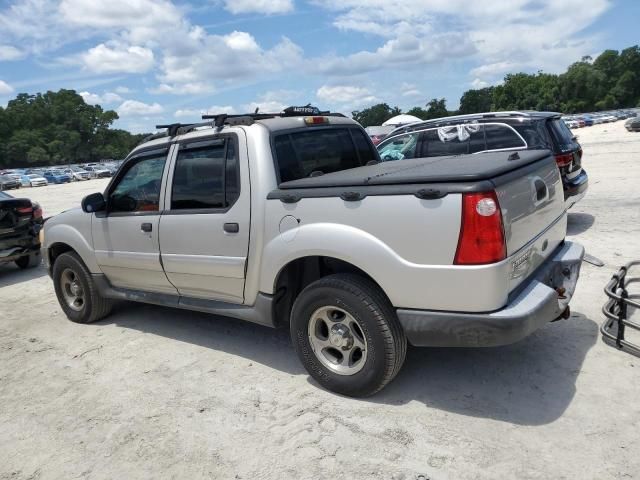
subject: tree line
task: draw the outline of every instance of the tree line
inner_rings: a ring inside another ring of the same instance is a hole
[[[8,103],[6,108],[0,107],[0,168],[39,166],[81,163],[106,159],[121,159],[136,145],[140,142],[144,135],[134,135],[124,130],[109,128],[119,115],[113,110],[103,110],[101,106],[87,104],[82,97],[73,90],[62,89],[57,92],[50,91],[33,95],[22,93]]]
[[[525,110],[556,111],[566,113],[580,113],[621,108],[640,107],[640,47],[636,45],[620,51],[614,50],[606,50],[595,59],[587,56],[569,66],[566,72],[558,75],[539,72],[534,74],[520,73],[507,74],[502,84],[478,89],[472,89],[463,93],[458,110],[454,111],[447,110],[445,98],[431,100],[423,107],[416,107],[404,112],[425,120],[457,114],[467,114],[492,111],[509,110]],[[380,125],[390,118],[403,112],[397,107],[390,107],[386,102],[352,113],[353,118],[366,127]]]

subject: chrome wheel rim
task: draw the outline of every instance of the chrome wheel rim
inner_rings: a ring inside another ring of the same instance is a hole
[[[367,342],[360,324],[352,315],[342,308],[331,306],[325,306],[314,311],[309,320],[308,329],[309,342],[316,357],[326,368],[339,375],[354,375],[364,367],[367,357]]]
[[[77,275],[72,269],[68,268],[63,271],[60,279],[62,292],[66,304],[72,309],[76,311],[81,311],[85,305],[85,293]]]

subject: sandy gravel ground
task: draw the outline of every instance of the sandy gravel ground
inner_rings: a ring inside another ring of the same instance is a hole
[[[287,333],[222,318],[144,305],[123,304],[109,319],[87,327],[67,321],[57,304],[50,279],[42,269],[22,272],[13,267],[0,267],[0,479],[147,479],[151,478],[282,479],[599,479],[640,478],[640,360],[603,344],[598,334],[604,285],[618,266],[640,255],[640,134],[627,133],[620,122],[578,130],[591,183],[588,196],[570,212],[569,235],[606,263],[601,269],[585,263],[569,321],[551,324],[516,345],[491,349],[410,349],[403,371],[382,393],[368,400],[351,400],[320,390],[296,360]],[[49,215],[78,204],[83,195],[101,189],[105,181],[28,190]]]

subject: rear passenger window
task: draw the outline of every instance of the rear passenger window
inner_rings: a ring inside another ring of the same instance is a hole
[[[488,124],[484,126],[485,128],[485,135],[487,147],[488,150],[492,150],[516,148],[527,148],[523,141],[514,130],[504,125],[498,125]]]
[[[310,176],[330,173],[363,166],[371,160],[377,159],[367,139],[358,140],[357,134],[361,133],[359,129],[337,128],[324,128],[278,135],[274,139],[274,146],[279,174],[280,182],[285,182],[305,178]]]
[[[240,188],[238,170],[238,162],[233,141],[226,141],[222,140],[218,143],[212,144],[199,148],[180,149],[176,162],[173,179],[171,201],[171,210],[194,209],[218,209],[230,207],[238,199]]]
[[[430,157],[437,156],[460,155],[468,153],[469,145],[469,138],[464,135],[464,140],[461,140],[456,127],[447,127],[429,130],[425,134],[425,149],[426,155]]]

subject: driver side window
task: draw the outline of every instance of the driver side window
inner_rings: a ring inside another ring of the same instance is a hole
[[[162,155],[146,157],[134,162],[126,171],[109,195],[108,204],[110,212],[152,212],[159,211],[159,205],[161,181],[167,155]]]

